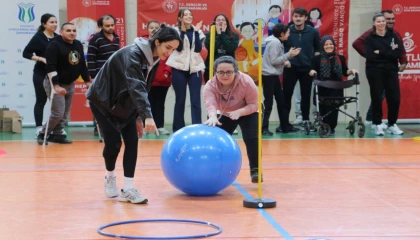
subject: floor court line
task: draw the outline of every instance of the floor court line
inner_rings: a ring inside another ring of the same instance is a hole
[[[280,224],[276,222],[274,218],[272,218],[270,214],[266,211],[263,209],[258,209],[259,212],[276,230],[278,232],[287,240],[293,240],[293,238]],[[244,197],[248,199],[252,199],[253,198],[240,184],[235,181],[233,184]]]

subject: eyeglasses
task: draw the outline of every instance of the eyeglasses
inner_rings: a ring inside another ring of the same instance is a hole
[[[224,75],[228,76],[232,76],[235,72],[234,71],[230,71],[222,72],[224,71],[219,71],[215,73],[219,76],[224,76]]]

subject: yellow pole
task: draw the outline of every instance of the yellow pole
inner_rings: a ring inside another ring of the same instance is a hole
[[[214,51],[215,45],[215,37],[216,29],[214,24],[212,24],[210,30],[210,49],[208,49],[209,57],[209,79],[206,80],[208,80],[212,78],[214,74],[213,63],[214,65],[214,55],[215,49]]]
[[[262,195],[262,185],[261,181],[262,175],[262,130],[261,132],[262,126],[262,72],[262,20],[259,20],[258,23],[258,94],[258,107],[258,142],[258,198],[261,199]]]

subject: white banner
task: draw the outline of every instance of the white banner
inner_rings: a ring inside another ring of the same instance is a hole
[[[37,30],[40,25],[40,19],[43,14],[48,13],[55,15],[59,20],[59,8],[57,0],[33,0],[29,1],[15,0],[2,1],[0,20],[0,34],[1,38],[0,45],[0,108],[7,108],[18,111],[22,117],[24,125],[35,125],[34,114],[35,94],[32,77],[33,75],[33,69],[35,62],[22,57],[23,50]],[[49,111],[49,103],[46,104],[44,114],[44,124]]]

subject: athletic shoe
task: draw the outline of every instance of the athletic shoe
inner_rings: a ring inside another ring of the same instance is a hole
[[[131,188],[125,191],[122,188],[118,200],[122,202],[129,202],[137,204],[144,204],[148,202],[148,199],[143,196],[134,188]]]

